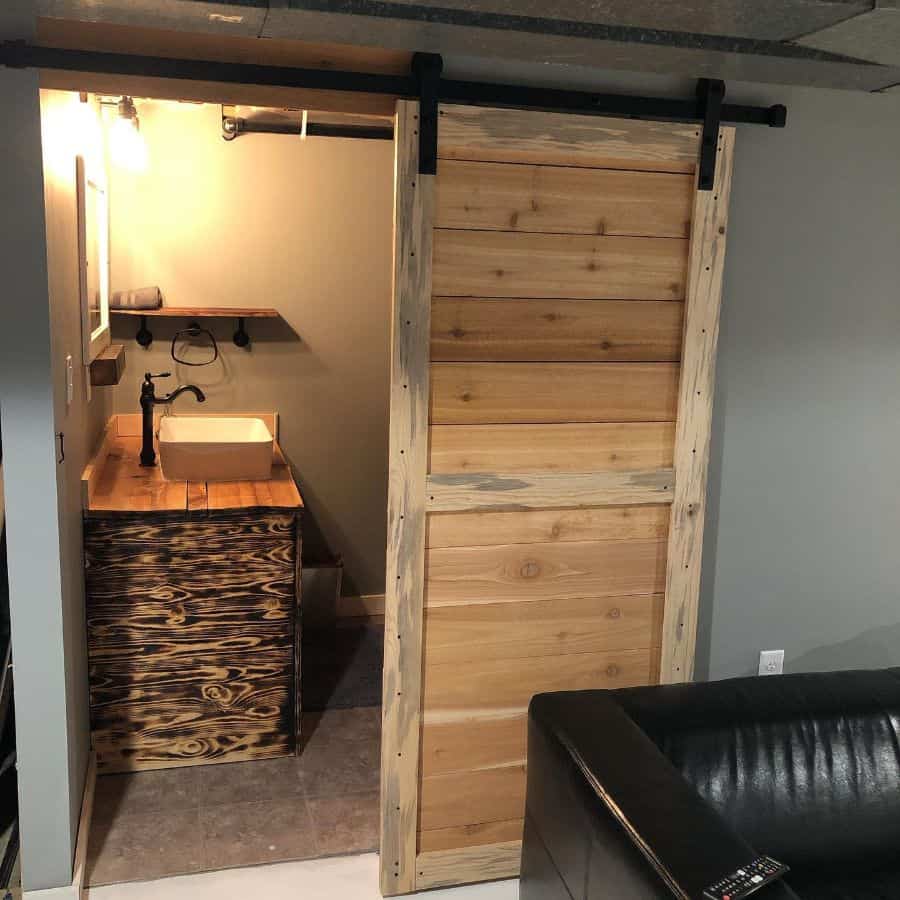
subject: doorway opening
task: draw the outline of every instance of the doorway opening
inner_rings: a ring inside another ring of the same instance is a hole
[[[393,190],[392,118],[312,110],[234,106],[138,96],[41,90],[45,167],[51,276],[74,305],[86,299],[90,323],[108,322],[108,335],[87,359],[67,415],[82,444],[87,635],[92,742],[97,768],[86,868],[88,886],[234,867],[377,850],[378,836]],[[235,474],[228,466],[246,462],[241,438],[215,461],[227,475],[191,474],[187,438],[166,447],[167,429],[189,420],[259,422],[272,449],[271,477]],[[137,458],[145,436],[140,398],[147,385],[155,402],[151,410],[155,466],[141,466]],[[80,316],[68,310],[60,331],[79,330]]]

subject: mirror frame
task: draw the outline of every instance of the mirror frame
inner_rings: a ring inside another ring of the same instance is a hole
[[[109,294],[110,272],[109,237],[109,201],[105,173],[88,172],[84,157],[76,156],[76,189],[78,212],[78,235],[79,291],[81,311],[83,354],[83,365],[90,365],[111,342],[109,319]],[[90,193],[94,193],[97,204],[98,232],[97,236],[100,294],[100,325],[91,331],[90,302],[88,286],[87,233],[87,204]]]

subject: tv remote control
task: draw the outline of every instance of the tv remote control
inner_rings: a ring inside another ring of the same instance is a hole
[[[790,870],[787,866],[767,856],[760,856],[704,890],[703,896],[709,900],[741,900],[768,884],[780,878]]]

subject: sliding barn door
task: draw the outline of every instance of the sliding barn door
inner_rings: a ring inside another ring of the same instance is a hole
[[[714,190],[696,190],[699,127],[469,107],[440,108],[438,175],[417,174],[418,104],[403,102],[398,109],[394,320],[382,778],[382,891],[391,894],[517,874],[524,809],[527,705],[536,692],[682,681],[692,677],[714,365],[734,131],[721,129]]]

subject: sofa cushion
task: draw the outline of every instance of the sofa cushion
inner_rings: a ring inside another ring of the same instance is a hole
[[[900,838],[900,669],[881,671],[739,679],[710,684],[616,691],[616,699],[693,786],[758,851],[785,861],[798,870],[865,871],[896,863]]]
[[[792,875],[788,880],[798,895],[805,900],[897,900],[900,896],[900,872],[883,872],[866,875],[862,874],[851,878],[823,878],[819,876]]]

